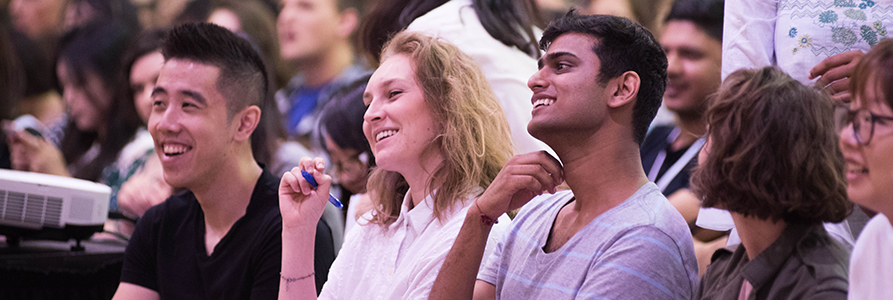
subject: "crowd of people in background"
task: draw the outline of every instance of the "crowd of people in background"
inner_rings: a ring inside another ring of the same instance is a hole
[[[893,42],[886,28],[893,23],[893,0],[7,0],[0,2],[0,168],[90,180],[110,186],[109,219],[96,239],[124,239],[128,243],[115,299],[660,299],[891,299],[893,290],[893,88]]]

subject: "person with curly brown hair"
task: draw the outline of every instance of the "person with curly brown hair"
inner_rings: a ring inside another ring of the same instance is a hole
[[[834,108],[828,95],[801,84],[777,68],[768,67],[758,70],[745,69],[735,72],[727,78],[707,112],[708,140],[699,157],[699,164],[691,178],[694,192],[702,198],[702,206],[725,209],[730,212],[741,239],[741,244],[717,250],[702,280],[697,299],[845,299],[847,291],[847,269],[849,252],[823,229],[822,222],[841,222],[852,212],[852,203],[847,199],[843,157],[839,148],[833,117]]]

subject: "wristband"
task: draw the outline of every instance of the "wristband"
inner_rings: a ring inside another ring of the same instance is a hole
[[[490,217],[483,213],[483,212],[480,208],[476,200],[475,200],[474,204],[475,206],[478,210],[480,214],[481,220],[481,222],[487,226],[491,226],[498,223],[498,220]]]

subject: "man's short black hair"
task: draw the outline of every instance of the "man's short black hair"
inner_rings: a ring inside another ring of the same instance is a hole
[[[724,4],[724,0],[676,0],[673,4],[670,12],[666,19],[666,22],[677,20],[684,21],[688,21],[693,23],[715,40],[722,41]]]
[[[166,61],[173,59],[180,59],[193,61],[214,66],[220,68],[220,74],[216,83],[217,90],[227,99],[227,111],[230,118],[241,109],[253,105],[260,107],[263,99],[267,96],[270,84],[262,58],[247,40],[222,27],[207,23],[186,23],[171,29],[166,37],[162,46],[162,53]]]
[[[599,59],[601,64],[597,80],[598,84],[605,85],[607,81],[629,71],[636,72],[642,79],[633,109],[634,142],[641,144],[648,129],[661,104],[667,81],[667,58],[661,46],[649,31],[641,25],[635,23],[626,18],[607,15],[580,15],[571,9],[565,16],[552,21],[543,34],[540,44],[541,50],[546,51],[552,42],[560,36],[567,33],[582,33],[595,37],[598,41],[593,45],[592,49]]]

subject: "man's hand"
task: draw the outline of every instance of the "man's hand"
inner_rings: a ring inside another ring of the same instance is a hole
[[[323,173],[325,164],[322,158],[312,159],[305,157],[300,160],[299,165],[283,175],[280,183],[279,192],[280,209],[283,221],[283,229],[290,228],[312,228],[314,232],[317,224],[325,208],[331,186],[331,177]],[[307,172],[318,182],[318,187],[314,188],[301,174],[302,169]]]
[[[822,88],[828,92],[834,100],[843,103],[849,103],[852,99],[849,93],[850,83],[850,78],[855,67],[864,55],[863,51],[857,50],[851,51],[832,56],[825,59],[810,70],[809,79],[813,79],[820,77],[815,84],[816,87]]]
[[[477,205],[483,214],[495,218],[508,211],[519,208],[528,202],[535,196],[548,192],[553,193],[557,191],[556,187],[563,182],[563,171],[559,162],[545,151],[540,151],[515,156],[505,165],[481,197],[477,199]]]

